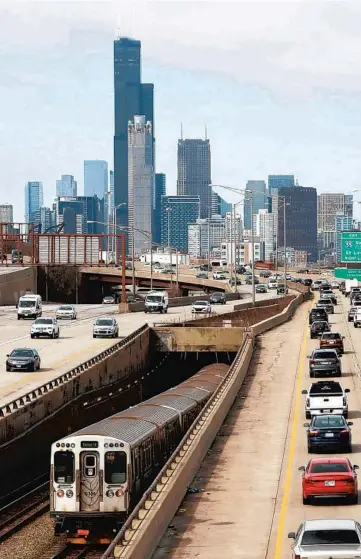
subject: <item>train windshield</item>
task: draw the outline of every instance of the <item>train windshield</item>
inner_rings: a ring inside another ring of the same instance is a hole
[[[74,453],[70,451],[57,451],[54,455],[54,479],[56,483],[74,483],[74,463],[75,465]]]
[[[104,468],[105,482],[111,484],[118,484],[126,482],[126,470],[127,466],[126,453],[122,451],[118,451],[116,452],[109,452],[105,453],[104,462],[105,467]]]

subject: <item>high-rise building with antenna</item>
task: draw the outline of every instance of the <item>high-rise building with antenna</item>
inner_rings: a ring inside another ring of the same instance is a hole
[[[200,218],[206,218],[212,214],[212,203],[211,176],[211,158],[210,143],[208,139],[178,139],[178,168],[177,191],[178,196],[187,195],[199,196],[200,200]]]
[[[134,115],[145,115],[145,121],[151,123],[152,134],[154,143],[154,110],[153,93],[154,87],[152,83],[141,84],[141,41],[123,37],[118,36],[114,43],[114,107],[115,111],[114,156],[114,204],[117,209],[117,221],[118,225],[128,226],[128,123],[134,120]]]

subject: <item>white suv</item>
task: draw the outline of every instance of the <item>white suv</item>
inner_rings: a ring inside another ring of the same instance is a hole
[[[56,314],[56,319],[65,319],[76,320],[77,316],[76,310],[75,309],[73,305],[62,305],[57,309]]]
[[[226,274],[224,272],[220,271],[217,271],[213,273],[213,279],[216,280],[225,280],[226,278]]]
[[[117,321],[111,317],[106,317],[102,318],[97,318],[93,326],[93,338],[102,337],[106,337],[117,338],[119,329]]]
[[[305,410],[306,419],[310,419],[315,415],[330,414],[343,415],[346,419],[348,416],[348,404],[346,394],[350,392],[350,389],[345,389],[341,383],[337,381],[321,381],[311,384],[308,390],[303,390],[302,393],[306,395]]]
[[[30,334],[31,338],[38,338],[42,336],[53,338],[59,338],[60,331],[59,326],[55,318],[45,317],[43,318],[37,318],[32,325],[30,330]]]

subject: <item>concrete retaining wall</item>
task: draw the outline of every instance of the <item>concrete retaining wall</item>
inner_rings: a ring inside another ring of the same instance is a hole
[[[149,354],[149,348],[150,330],[148,326],[144,326],[130,336],[120,341],[110,348],[76,368],[47,383],[17,399],[0,409],[1,416],[0,421],[0,445],[12,440],[32,426],[46,419],[50,419],[51,415],[68,403],[83,394],[87,394],[106,386],[110,386],[126,378],[132,379],[133,376],[146,368]]]
[[[176,351],[183,352],[200,352],[204,351],[225,352],[237,352],[243,341],[243,335],[245,328],[235,327],[195,327],[191,327],[175,328],[167,327],[152,329],[151,340],[154,340],[155,347],[157,351],[162,352]]]
[[[307,293],[299,293],[280,314],[269,318],[251,328],[252,336],[245,336],[244,342],[226,378],[196,420],[188,433],[128,519],[123,527],[105,553],[103,557],[120,557],[124,559],[146,559],[150,558],[182,501],[188,486],[190,485],[225,418],[244,380],[249,365],[253,350],[253,340],[255,336],[288,320],[292,317],[295,310],[307,297]]]
[[[209,300],[209,295],[203,295],[199,296],[194,296],[171,298],[169,300],[169,307],[177,307],[190,305],[196,300]],[[129,312],[139,312],[144,311],[145,307],[144,301],[140,301],[135,303],[130,303],[128,306]],[[233,293],[229,294],[226,294],[227,301],[232,301],[242,299],[242,293]]]
[[[23,268],[21,267],[13,271],[7,273],[5,272],[0,275],[0,305],[13,305],[17,304],[19,297],[25,294],[26,291],[31,291],[35,293],[37,288],[36,283],[36,275],[37,271],[35,267]]]

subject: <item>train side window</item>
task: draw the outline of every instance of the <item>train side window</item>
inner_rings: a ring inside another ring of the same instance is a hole
[[[74,483],[74,470],[75,460],[74,453],[70,451],[57,451],[54,455],[54,479],[56,483]]]
[[[104,458],[104,471],[105,482],[111,484],[118,484],[126,482],[127,464],[127,460],[126,453],[122,451],[117,452],[106,452]]]

